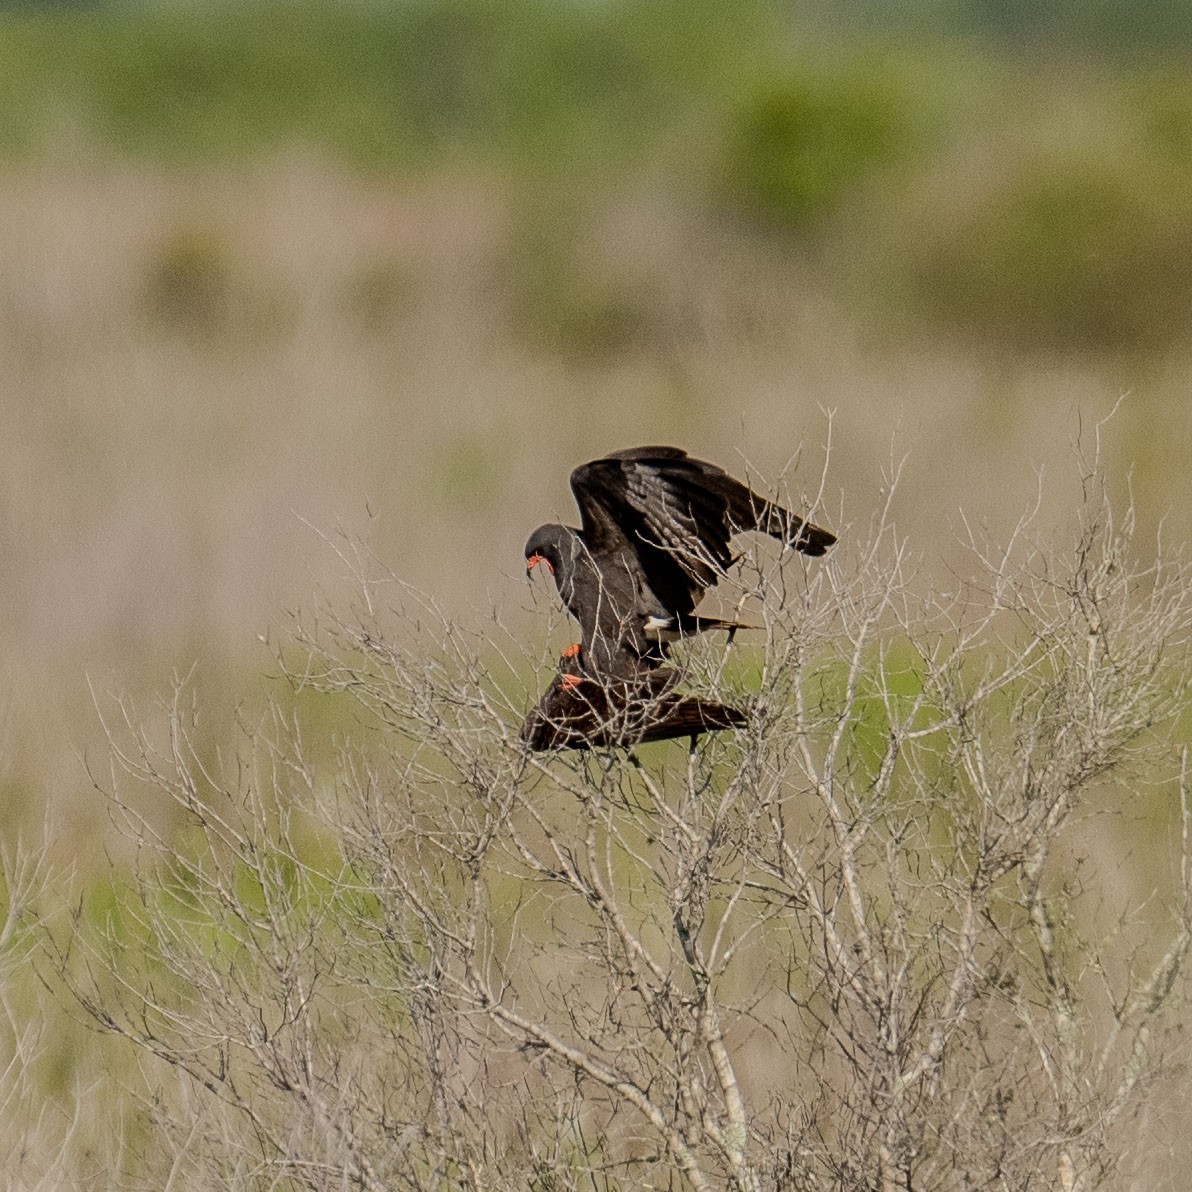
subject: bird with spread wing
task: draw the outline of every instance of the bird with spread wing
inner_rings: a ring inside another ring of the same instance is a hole
[[[581,632],[581,640],[564,654],[556,677],[522,728],[522,739],[533,749],[637,743],[743,726],[745,715],[727,704],[676,694],[677,672],[664,666],[669,642],[710,628],[737,632],[740,622],[695,614],[696,605],[733,564],[732,541],[737,534],[758,530],[807,555],[821,555],[837,537],[755,492],[716,465],[692,457],[677,447],[632,447],[579,466],[571,474],[581,528],[552,523],[535,529],[526,545],[526,572],[545,565]]]
[[[622,716],[631,705],[654,709],[642,741],[737,726],[745,719],[737,709],[672,693],[675,672],[663,667],[669,641],[717,627],[734,632],[741,623],[695,614],[697,604],[735,562],[731,541],[739,532],[760,531],[809,556],[822,556],[836,537],[754,492],[720,468],[670,446],[645,446],[618,451],[574,469],[569,480],[580,511],[581,528],[544,524],[532,534],[525,548],[527,570],[543,565],[552,575],[565,605],[580,624],[581,642],[564,656],[560,672],[523,728],[523,737],[534,749],[590,743],[602,734],[590,725]],[[634,734],[625,728],[619,736],[626,740]],[[557,733],[542,725],[564,725]]]
[[[835,542],[835,536],[757,494],[713,464],[694,459],[678,448],[657,446],[625,449],[578,467],[571,473],[571,485],[580,511],[581,529],[551,523],[535,530],[524,549],[529,570],[543,564],[551,572],[565,605],[579,623],[586,665],[601,674],[615,674],[631,657],[662,662],[667,641],[712,628],[737,629],[738,623],[695,615],[696,604],[734,562],[730,541],[738,532],[761,531],[808,555],[820,556]]]

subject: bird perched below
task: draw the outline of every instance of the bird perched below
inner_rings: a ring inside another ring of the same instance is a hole
[[[760,531],[805,554],[819,557],[836,541],[835,536],[757,494],[713,464],[691,458],[682,449],[666,446],[645,446],[619,451],[576,468],[569,479],[582,519],[580,529],[557,524],[542,525],[531,536],[524,550],[528,571],[542,564],[552,573],[564,604],[579,623],[585,668],[592,675],[633,680],[641,664],[660,666],[666,657],[666,642],[712,628],[741,629],[740,623],[695,615],[696,604],[735,561],[729,544],[739,532]]]
[[[626,661],[619,665],[619,677],[596,677],[585,669],[581,647],[572,646],[560,658],[560,670],[522,726],[521,739],[531,750],[541,751],[568,748],[623,747],[680,737],[694,738],[703,732],[744,726],[746,719],[742,711],[720,702],[679,694],[674,689],[679,677],[674,669],[641,662],[633,672]]]

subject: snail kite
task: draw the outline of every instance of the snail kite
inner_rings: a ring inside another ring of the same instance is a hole
[[[742,627],[738,623],[695,615],[696,604],[736,560],[729,546],[737,532],[760,531],[809,556],[821,556],[836,540],[834,535],[757,494],[713,464],[691,458],[682,449],[666,446],[644,446],[612,453],[574,469],[569,480],[580,511],[580,529],[551,523],[536,530],[524,548],[528,570],[542,564],[552,573],[564,603],[580,624],[585,666],[590,674],[636,681],[641,663],[658,667],[666,658],[666,642],[706,629]]]
[[[626,659],[619,664],[617,677],[592,675],[585,666],[582,647],[572,646],[562,656],[558,673],[522,726],[521,739],[533,751],[619,746],[623,747],[680,737],[694,738],[703,732],[744,726],[746,719],[740,710],[722,703],[676,692],[677,671],[641,660],[634,669]]]

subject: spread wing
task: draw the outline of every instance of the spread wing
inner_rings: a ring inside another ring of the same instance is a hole
[[[675,613],[691,613],[704,590],[714,585],[733,560],[729,542],[734,531],[756,526],[758,514],[736,509],[736,489],[751,497],[748,490],[714,465],[689,458],[684,451],[671,447],[644,447],[618,452],[576,468],[570,479],[582,517],[584,538],[595,554],[626,548],[634,553],[653,593]]]

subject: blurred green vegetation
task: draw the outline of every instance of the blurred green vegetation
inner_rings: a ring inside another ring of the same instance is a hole
[[[774,18],[767,3],[747,3],[735,14],[707,1],[575,6],[544,0],[512,0],[500,6],[462,0],[435,0],[393,5],[301,1],[289,4],[121,6],[5,13],[0,68],[11,103],[5,104],[3,147],[10,153],[42,149],[64,120],[76,121],[104,145],[120,152],[174,162],[251,158],[296,144],[317,145],[360,167],[426,167],[456,155],[532,164],[560,154],[580,164],[596,149],[615,145],[630,156],[658,116],[672,117],[737,58],[761,50]]]
[[[1009,342],[1026,348],[1060,346],[1087,351],[1162,347],[1186,335],[1192,299],[1192,192],[1180,186],[1167,187],[1153,175],[1140,186],[1139,175],[1120,163],[1098,161],[1059,167],[1049,161],[1026,171],[970,209],[958,225],[928,244],[915,263],[913,276],[922,309],[993,344]]]
[[[959,0],[885,8],[750,0],[729,7],[706,0],[614,0],[586,5],[553,0],[418,0],[400,4],[301,1],[297,3],[14,6],[0,11],[0,157],[16,163],[79,150],[178,168],[249,165],[294,152],[317,152],[371,176],[465,170],[486,173],[511,191],[518,222],[505,281],[524,332],[549,348],[586,356],[651,343],[652,295],[640,279],[593,265],[579,243],[593,213],[642,186],[720,226],[771,240],[769,251],[802,262],[811,252],[848,302],[943,334],[1030,351],[1149,351],[1185,339],[1192,291],[1192,92],[1184,57],[1192,48],[1192,4],[995,5]],[[171,243],[147,285],[149,303],[168,324],[211,330],[229,314],[228,265],[211,244]],[[402,303],[401,285],[380,275],[364,281],[358,301],[369,309]]]
[[[812,231],[838,208],[845,197],[870,175],[908,154],[911,142],[909,115],[912,105],[882,64],[862,59],[824,77],[787,71],[758,80],[732,114],[729,148],[724,165],[727,200],[781,228]]]

